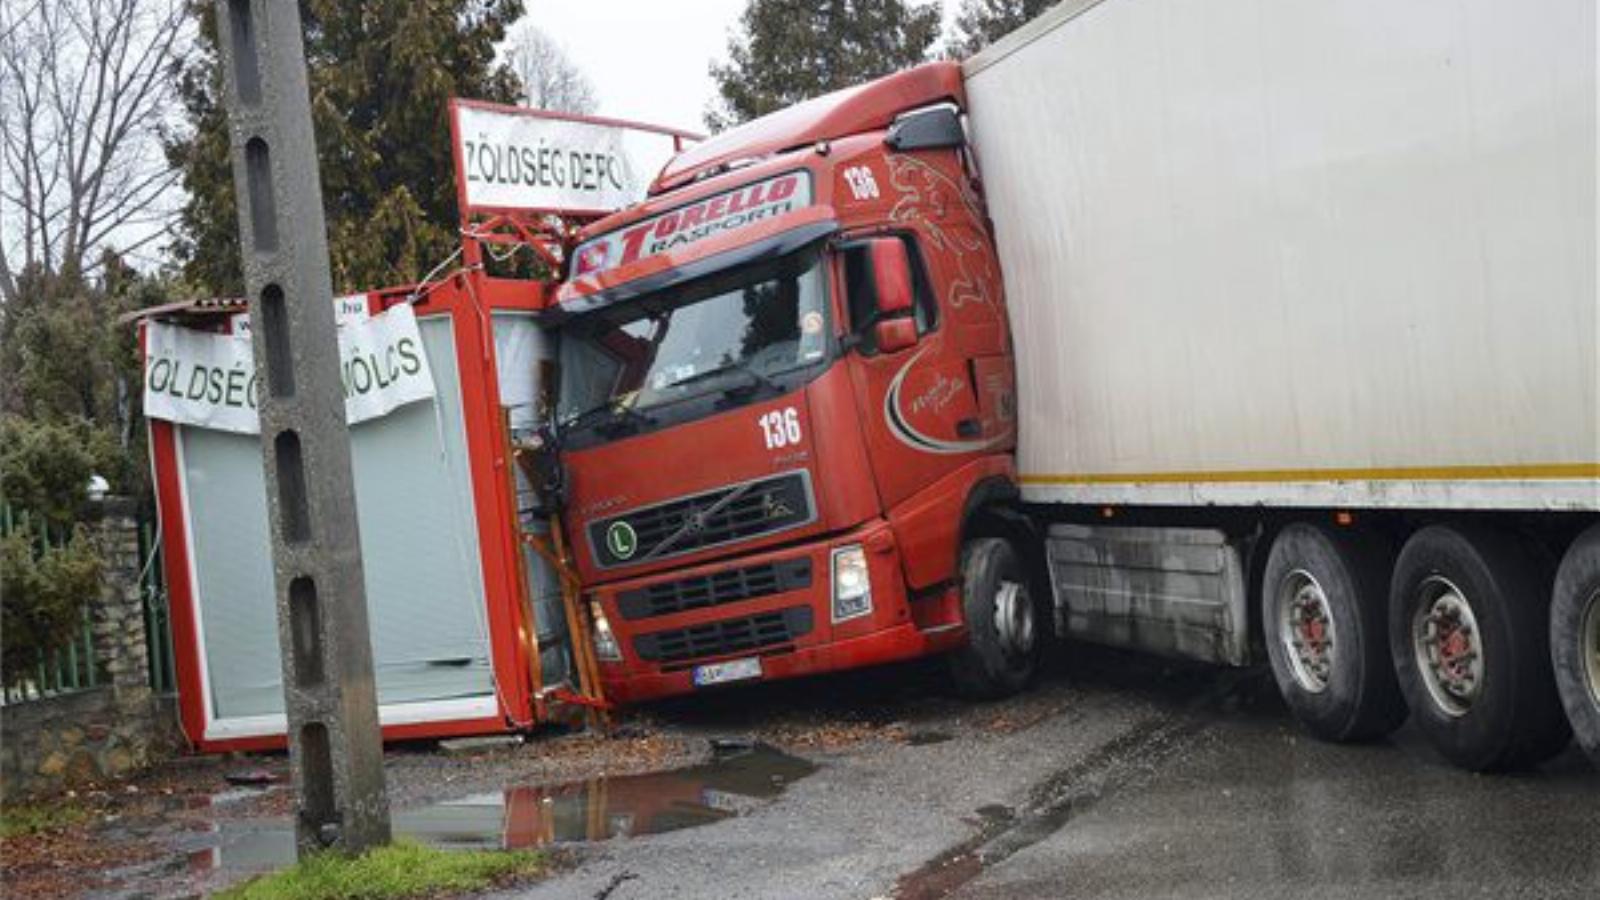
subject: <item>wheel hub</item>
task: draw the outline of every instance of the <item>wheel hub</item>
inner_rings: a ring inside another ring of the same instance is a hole
[[[1329,601],[1319,582],[1306,570],[1294,570],[1280,583],[1278,634],[1293,676],[1302,689],[1312,693],[1320,693],[1327,689],[1332,676],[1335,645],[1333,621]]]
[[[1031,652],[1035,638],[1035,627],[1032,603],[1027,592],[1019,582],[1001,580],[995,594],[995,624],[1001,646],[1008,656],[1015,658],[1026,656]]]
[[[1412,628],[1413,644],[1418,669],[1430,696],[1441,710],[1454,718],[1466,714],[1481,692],[1484,670],[1481,635],[1470,605],[1460,589],[1443,577],[1431,575],[1422,585]]]

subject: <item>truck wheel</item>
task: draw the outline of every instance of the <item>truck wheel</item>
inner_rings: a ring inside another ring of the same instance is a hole
[[[1423,735],[1437,751],[1455,764],[1476,772],[1534,765],[1561,750],[1570,736],[1553,683],[1548,642],[1548,598],[1551,581],[1546,568],[1512,536],[1486,530],[1429,526],[1413,535],[1400,553],[1391,584],[1389,621],[1391,650],[1402,692]]]
[[[1551,652],[1557,686],[1578,742],[1595,762],[1600,766],[1600,525],[1582,534],[1568,550],[1556,576],[1550,626]]]
[[[1046,621],[1041,621],[1026,571],[1011,543],[998,537],[975,538],[962,547],[960,573],[963,608],[969,636],[967,645],[949,656],[949,670],[957,693],[971,699],[993,699],[1015,694],[1027,686],[1035,674]]]
[[[1340,742],[1368,740],[1386,735],[1402,722],[1405,714],[1388,649],[1386,559],[1378,549],[1303,522],[1289,526],[1277,535],[1266,563],[1262,594],[1262,621],[1272,669],[1283,698],[1298,721],[1317,738]]]

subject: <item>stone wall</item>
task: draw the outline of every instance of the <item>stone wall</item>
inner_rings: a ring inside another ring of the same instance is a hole
[[[103,502],[93,529],[105,567],[102,593],[90,605],[94,648],[99,667],[99,687],[45,699],[7,705],[0,709],[0,797],[54,793],[70,785],[108,780],[128,775],[171,753],[178,745],[172,705],[153,695],[149,685],[146,633],[139,578],[141,567],[136,509],[132,503],[115,497]]]
[[[69,786],[105,781],[132,774],[165,755],[163,728],[158,725],[159,705],[146,688],[143,692],[124,692],[108,685],[70,694],[4,707],[3,714],[4,737],[0,742],[0,792],[8,799],[15,796],[49,794]]]

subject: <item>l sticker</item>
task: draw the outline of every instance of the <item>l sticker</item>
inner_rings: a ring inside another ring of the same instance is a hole
[[[609,526],[606,533],[606,540],[607,548],[616,559],[623,560],[631,558],[637,550],[637,535],[632,526],[625,521],[616,521]]]

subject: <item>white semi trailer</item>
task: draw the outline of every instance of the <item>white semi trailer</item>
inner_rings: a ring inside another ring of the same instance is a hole
[[[1016,349],[1022,506],[1049,581],[1057,626],[1075,638],[1233,664],[1266,655],[1290,709],[1315,734],[1342,741],[1386,735],[1409,713],[1445,757],[1474,770],[1529,765],[1565,747],[1571,725],[1591,754],[1600,754],[1600,380],[1597,368],[1596,221],[1596,4],[1589,0],[1070,0],[965,63],[969,126],[1002,265]]]

